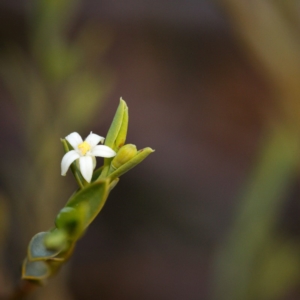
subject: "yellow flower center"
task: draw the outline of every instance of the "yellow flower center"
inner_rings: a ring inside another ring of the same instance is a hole
[[[82,155],[85,155],[91,148],[91,146],[85,141],[83,142],[82,143],[78,145],[78,149],[80,150]]]

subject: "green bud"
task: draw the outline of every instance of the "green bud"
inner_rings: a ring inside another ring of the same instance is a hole
[[[47,235],[44,240],[44,244],[47,249],[55,250],[64,248],[64,247],[66,244],[68,237],[67,232],[66,234],[65,230],[55,230]]]
[[[85,224],[86,224],[89,207],[87,203],[80,203],[75,207],[77,208],[67,206],[62,209],[61,210],[57,215],[55,223],[57,228],[63,230],[67,233],[70,238],[74,239],[78,239],[83,233],[85,229]]]
[[[65,229],[66,228],[73,227],[77,222],[78,218],[76,209],[69,207],[65,207],[61,209],[56,218],[55,223],[57,228],[61,228]]]
[[[113,169],[117,169],[121,166],[126,163],[131,159],[137,154],[137,149],[135,145],[131,144],[127,144],[120,148],[116,155],[112,161],[112,165]]]
[[[134,167],[140,163],[149,155],[154,152],[154,150],[148,147],[138,151],[134,156],[125,163],[118,168],[109,175],[110,179],[113,180],[119,177]]]

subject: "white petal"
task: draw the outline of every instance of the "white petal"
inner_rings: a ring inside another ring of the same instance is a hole
[[[80,157],[79,162],[80,170],[82,175],[87,182],[90,182],[92,177],[93,171],[93,160],[91,156],[82,156],[84,157]]]
[[[65,176],[67,171],[72,163],[81,156],[74,150],[72,150],[68,152],[63,156],[61,163],[61,175],[64,176]]]
[[[77,146],[84,141],[82,140],[81,136],[76,132],[74,132],[70,134],[64,138],[70,143],[72,147],[76,150],[78,149]]]
[[[93,160],[93,169],[95,169],[97,162],[95,156],[91,156]]]
[[[116,155],[116,152],[109,147],[104,145],[97,145],[91,150],[91,154],[95,156],[104,157],[112,157]]]
[[[87,137],[85,140],[91,147],[91,148],[95,147],[98,143],[104,140],[104,137],[102,137],[98,135],[91,132]]]

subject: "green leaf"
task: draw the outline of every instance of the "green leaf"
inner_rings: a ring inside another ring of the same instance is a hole
[[[123,146],[124,145],[126,140],[128,127],[129,117],[128,112],[128,108],[125,102],[126,107],[125,105],[122,121],[122,123],[120,129],[115,142],[115,145],[117,149]]]
[[[22,277],[23,279],[36,280],[42,280],[50,276],[51,272],[50,268],[46,262],[42,261],[30,261],[26,259],[25,259],[23,263],[22,272]]]
[[[94,219],[98,214],[104,205],[108,195],[108,180],[99,180],[90,184],[71,197],[66,206],[72,208],[77,208],[83,204],[88,208],[86,213],[87,213],[86,219],[84,223],[85,223],[83,227],[86,228]]]
[[[105,145],[108,146],[113,149],[115,148],[115,142],[117,138],[122,125],[124,113],[124,111],[127,106],[125,101],[121,98],[120,101],[120,103],[118,107],[113,120],[106,137],[105,141]]]
[[[49,235],[49,232],[41,232],[37,234],[31,239],[31,240],[28,247],[28,257],[30,261],[34,261],[52,258],[58,254],[63,250],[61,249],[51,250],[46,247],[44,242],[47,235]]]
[[[128,108],[125,101],[121,98],[120,103],[115,114],[113,121],[110,127],[105,140],[105,144],[114,150],[117,151],[119,147],[116,144],[117,139],[120,144],[125,143],[128,125]],[[104,167],[99,178],[104,179],[102,178],[106,178],[108,173],[109,173],[110,164],[112,160],[112,158],[105,158],[104,161]]]

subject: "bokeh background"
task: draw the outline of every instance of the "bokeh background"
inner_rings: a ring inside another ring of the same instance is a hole
[[[58,276],[27,299],[177,300],[295,300],[300,298],[300,206],[299,202],[300,112],[300,6],[298,1],[228,0],[213,1],[127,0],[84,0],[1,0],[0,5],[0,275],[0,295],[5,299],[19,282],[20,268],[28,242],[33,235],[52,226],[55,216],[75,188],[72,176],[60,177],[60,162],[63,152],[59,139],[76,130],[85,137],[91,131],[105,136],[121,96],[127,101],[130,113],[128,141],[141,148],[149,146],[157,151],[124,177],[110,196],[104,209],[78,244],[74,255]]]

